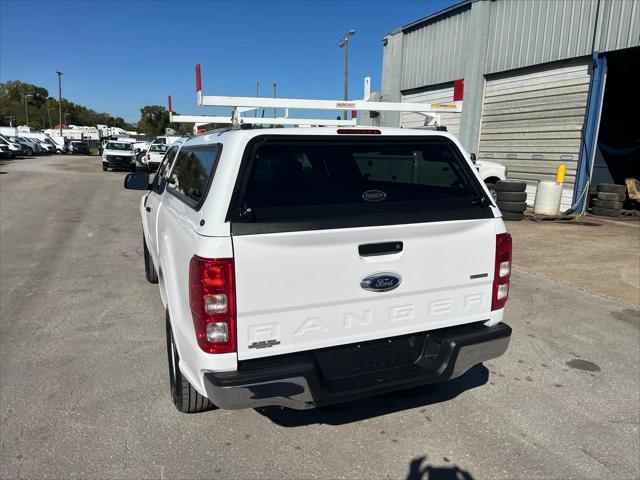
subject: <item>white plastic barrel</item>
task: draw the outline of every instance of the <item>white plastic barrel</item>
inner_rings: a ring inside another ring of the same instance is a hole
[[[537,188],[535,199],[533,212],[536,214],[547,215],[558,215],[560,210],[562,192],[563,184],[552,181],[540,181]]]

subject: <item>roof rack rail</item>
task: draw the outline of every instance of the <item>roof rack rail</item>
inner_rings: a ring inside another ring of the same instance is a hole
[[[364,78],[364,95],[362,100],[324,100],[281,98],[252,97],[216,96],[202,95],[202,83],[201,64],[196,64],[196,94],[197,104],[202,107],[229,107],[233,109],[231,116],[189,115],[173,115],[171,99],[169,95],[169,110],[171,122],[180,123],[195,123],[194,130],[199,126],[212,123],[229,124],[236,128],[245,125],[315,126],[357,126],[356,112],[366,111],[387,112],[405,112],[419,114],[425,116],[425,126],[437,127],[440,123],[439,113],[459,113],[462,109],[461,102],[438,103],[388,102],[370,101],[370,77]],[[353,119],[341,119],[293,118],[289,117],[289,111],[294,109],[315,110],[351,110]],[[249,111],[253,111],[260,108],[283,109],[285,113],[284,117],[273,117],[263,118],[242,116],[241,114]]]

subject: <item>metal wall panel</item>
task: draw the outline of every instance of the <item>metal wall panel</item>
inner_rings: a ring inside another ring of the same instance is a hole
[[[427,103],[453,103],[453,85],[450,86],[422,92],[403,95],[402,102]],[[447,127],[447,131],[457,137],[459,135],[460,117],[461,113],[440,113],[441,126],[442,125]],[[400,126],[404,128],[418,128],[424,126],[425,116],[416,113],[402,112],[400,119]]]
[[[486,74],[569,58],[590,55],[598,7],[597,0],[555,0],[551,1],[529,0],[501,0],[492,3],[489,39],[486,66]]]
[[[601,0],[600,9],[596,34],[595,50],[601,52],[640,46],[640,0]]]
[[[402,65],[402,91],[426,85],[432,85],[463,78],[466,58],[466,42],[468,38],[469,21],[471,12],[471,6],[463,10],[417,29],[411,30],[404,34],[404,39]]]
[[[546,70],[539,70],[520,75],[489,79],[486,83],[478,151],[478,158],[503,164],[508,168],[508,179],[526,181],[528,186],[529,199],[532,203],[538,180],[554,180],[557,168],[563,162],[566,166],[566,179],[562,205],[563,209],[570,208],[578,163],[584,118],[590,82],[589,62]]]

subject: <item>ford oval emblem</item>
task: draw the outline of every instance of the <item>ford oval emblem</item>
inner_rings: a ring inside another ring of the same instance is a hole
[[[384,292],[393,290],[399,286],[402,280],[400,276],[394,273],[388,272],[383,272],[370,275],[364,278],[360,283],[361,287],[367,291]]]
[[[386,193],[382,191],[378,190],[368,190],[363,193],[362,196],[363,199],[368,202],[378,202],[382,201],[386,199]]]

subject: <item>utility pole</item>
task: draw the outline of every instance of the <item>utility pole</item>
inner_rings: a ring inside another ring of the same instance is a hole
[[[61,138],[63,136],[62,119],[61,97],[61,90],[62,92],[61,85],[61,77],[64,73],[60,71],[56,71],[57,75],[58,75],[59,95],[59,122],[60,134]]]
[[[345,33],[342,38],[339,44],[339,48],[344,48],[344,100],[348,102],[348,51],[349,37],[350,37],[356,34],[356,31],[352,29]],[[343,120],[347,120],[348,111],[344,110]]]
[[[256,81],[256,98],[259,97],[259,88],[260,82],[258,81]],[[257,109],[255,109],[254,112],[254,117],[257,118]]]
[[[273,84],[273,97],[274,99],[277,98],[277,84],[275,81]],[[273,116],[275,119],[276,115],[276,110],[274,107],[273,112]]]
[[[29,127],[29,118],[28,107],[27,98],[34,96],[31,94],[26,94],[24,97],[25,108],[26,118],[26,126]]]

